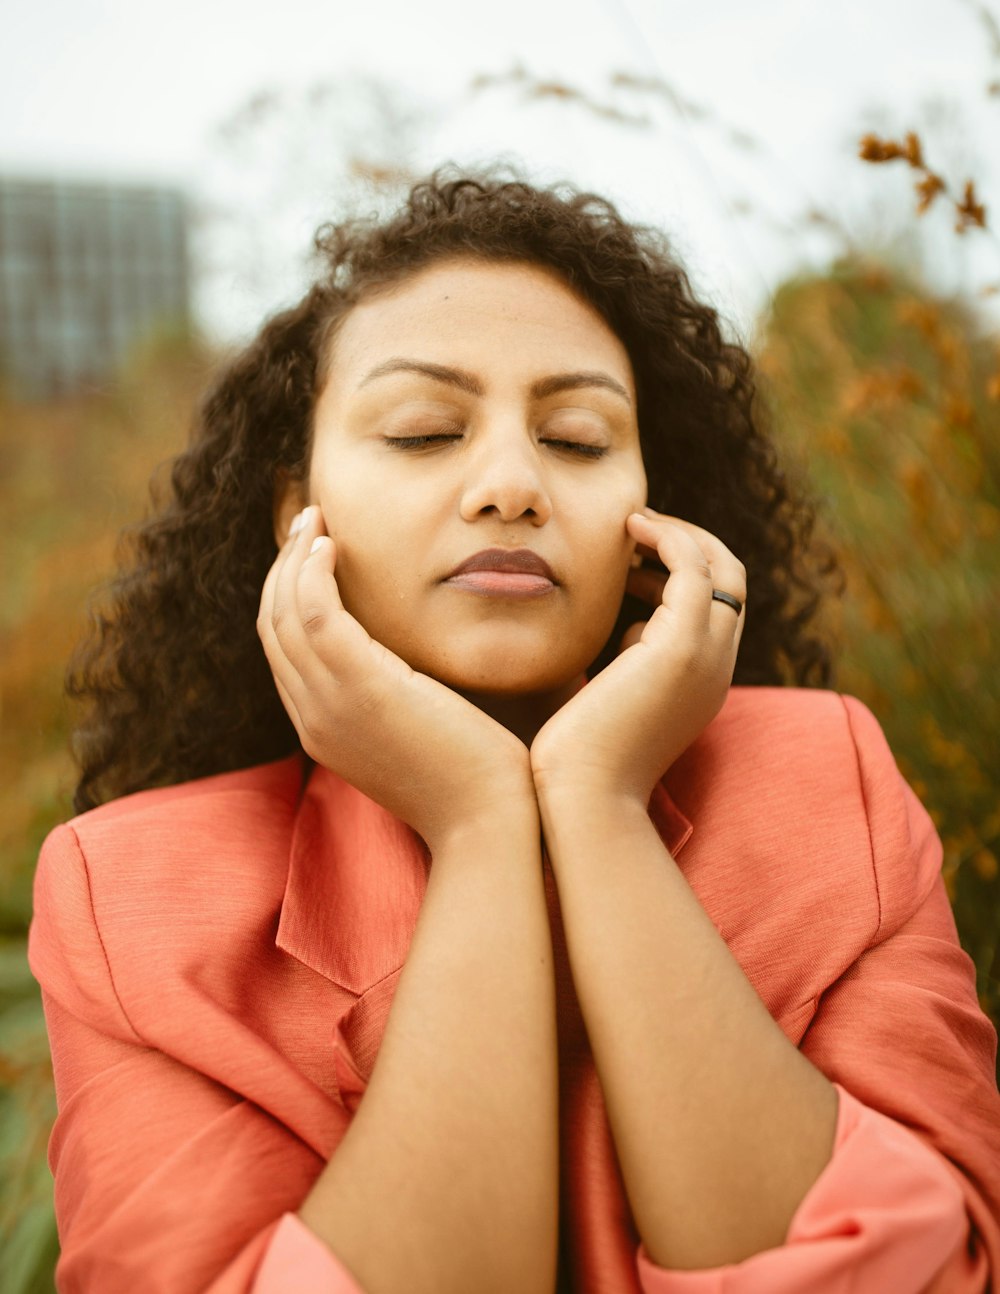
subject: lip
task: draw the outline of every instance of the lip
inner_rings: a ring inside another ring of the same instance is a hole
[[[539,554],[524,548],[512,550],[492,548],[477,553],[464,560],[444,578],[449,579],[472,572],[485,572],[540,576],[548,580],[554,585],[558,583],[549,565]]]
[[[443,580],[444,584],[481,597],[522,600],[539,598],[551,593],[558,583],[547,563],[541,556],[529,549],[508,550],[495,548],[481,551],[464,560]]]

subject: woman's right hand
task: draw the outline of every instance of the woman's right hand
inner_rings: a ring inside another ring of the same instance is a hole
[[[326,533],[320,510],[315,504],[302,513],[302,526],[286,540],[263,586],[257,628],[281,698],[306,753],[413,827],[433,851],[456,829],[482,816],[509,811],[518,799],[535,801],[528,749],[516,736],[447,686],[415,670],[369,634],[343,606],[334,574],[335,543]]]

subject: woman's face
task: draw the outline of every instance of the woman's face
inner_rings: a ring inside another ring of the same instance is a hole
[[[414,667],[467,694],[506,696],[554,693],[577,681],[608,638],[619,610],[634,544],[625,531],[626,516],[646,503],[646,479],[640,452],[632,369],[625,348],[599,315],[549,271],[528,265],[450,259],[419,272],[388,292],[359,303],[341,324],[316,409],[308,502],[318,503],[337,548],[335,574],[345,606],[371,634]],[[514,552],[546,562],[552,577],[505,568]],[[452,575],[461,564],[490,549],[496,569]],[[289,496],[282,505],[279,530],[305,500]]]

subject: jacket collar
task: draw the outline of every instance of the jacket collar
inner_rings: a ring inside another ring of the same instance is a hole
[[[359,996],[405,963],[427,884],[431,856],[421,838],[409,827],[324,766],[307,764],[305,787],[294,822],[289,869],[275,943],[278,947],[330,980]],[[649,816],[675,859],[694,829],[660,781],[651,798]]]

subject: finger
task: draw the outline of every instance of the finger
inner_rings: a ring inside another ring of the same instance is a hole
[[[317,663],[314,658],[315,652],[301,621],[298,597],[298,584],[302,569],[309,556],[313,541],[325,533],[326,529],[319,506],[311,505],[302,511],[300,530],[291,538],[289,548],[276,574],[270,623],[285,655],[306,682],[315,681]]]
[[[269,586],[262,598],[262,608],[258,626],[271,669],[283,701],[305,747],[308,733],[307,718],[314,708],[313,698],[321,691],[326,671],[300,621],[297,600],[297,580],[318,530],[325,530],[320,508],[314,506],[306,509],[296,518],[297,530],[291,533],[269,576]]]
[[[664,583],[661,602],[665,608],[678,610],[689,633],[710,632],[713,642],[736,654],[745,624],[746,570],[725,544],[710,532],[681,518],[667,516],[647,507],[641,515],[647,523],[661,529],[657,539],[659,557],[672,571],[673,597]],[[672,527],[674,541],[682,534],[697,547],[701,560],[696,562],[691,548],[675,542],[674,549],[694,564],[677,568],[670,565],[671,560],[664,548],[664,533],[670,535]],[[741,603],[739,610],[713,596],[715,589],[729,593]],[[630,526],[630,531],[638,539],[644,526]],[[705,581],[706,565],[708,577],[707,587]]]
[[[287,678],[292,668],[274,630],[274,613],[276,592],[280,578],[294,547],[297,530],[291,529],[268,572],[262,590],[256,626],[273,675]],[[301,513],[292,523],[293,528],[301,525]]]
[[[284,542],[278,550],[275,558],[270,567],[263,586],[259,610],[261,619],[269,619],[273,610],[275,586],[279,574],[293,547],[294,540],[301,517],[301,512],[293,521]]]
[[[663,595],[664,587],[667,581],[667,572],[661,568],[644,567],[631,569],[628,574],[625,591],[654,607],[661,603]]]
[[[747,595],[746,569],[721,540],[710,532],[682,518],[661,514],[647,507],[643,514],[653,519],[668,521],[692,537],[706,555],[712,574],[712,588],[728,593],[741,604],[740,611],[710,594],[710,621],[714,631],[731,638],[734,649],[738,649],[745,623],[745,607]]]
[[[297,566],[294,591],[298,619],[310,640],[315,639],[327,628],[332,617],[339,615],[347,616],[335,577],[336,544],[326,533],[309,533],[308,546]]]
[[[659,559],[656,550],[655,545],[641,542],[636,542],[634,551],[635,555],[644,562],[659,563]]]
[[[712,623],[722,634],[731,633],[737,646],[742,635],[745,619],[745,603],[740,604],[739,609],[713,595],[711,606]],[[728,592],[728,589],[721,589],[722,592]]]
[[[275,681],[278,693],[283,705],[291,720],[299,736],[300,744],[303,744],[305,732],[300,711],[288,688],[287,688],[275,674]]]
[[[621,654],[631,646],[639,642],[646,627],[646,622],[638,622],[629,626],[624,633],[618,648],[618,654]]]
[[[643,514],[654,520],[660,519],[668,521],[690,535],[704,552],[713,573],[714,587],[728,593],[744,605],[747,597],[747,585],[746,570],[742,563],[718,537],[707,530],[679,517],[658,513],[647,507]],[[724,607],[723,602],[716,605]]]
[[[298,620],[310,651],[327,674],[333,672],[341,683],[362,681],[367,687],[372,683],[373,643],[366,630],[344,606],[337,582],[335,569],[337,554],[335,541],[327,535],[315,535],[299,570],[296,586],[296,600]]]
[[[704,633],[709,630],[711,613],[712,569],[706,554],[692,536],[682,528],[665,519],[654,520],[641,513],[631,513],[626,522],[630,535],[636,540],[654,548],[659,559],[671,574],[664,584],[660,605],[654,611],[652,620],[659,619],[661,607],[669,619],[676,619],[680,628],[689,632]]]

